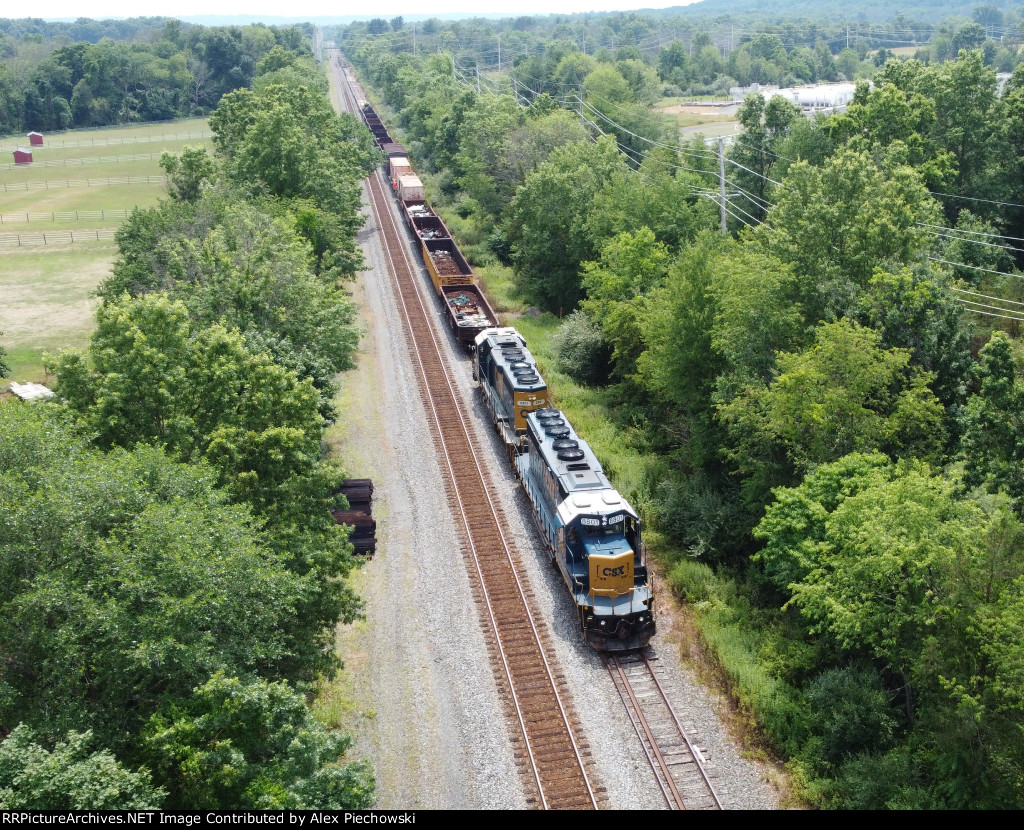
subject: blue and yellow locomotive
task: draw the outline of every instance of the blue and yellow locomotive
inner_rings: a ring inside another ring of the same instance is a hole
[[[629,503],[612,487],[592,450],[575,432],[561,411],[548,408],[546,387],[521,336],[513,329],[487,329],[477,337],[473,369],[496,426],[510,451],[517,472],[532,505],[547,546],[575,602],[584,639],[599,651],[621,651],[645,647],[655,632],[652,592],[642,543],[639,517]]]

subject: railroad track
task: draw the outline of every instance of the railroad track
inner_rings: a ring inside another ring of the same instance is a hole
[[[656,670],[646,652],[631,652],[620,655],[612,653],[603,655],[604,662],[626,709],[669,809],[722,809],[722,803],[713,785],[706,762],[699,749],[691,740],[683,723],[678,718],[661,683]]]
[[[604,804],[603,791],[592,784],[588,773],[589,749],[578,736],[578,722],[565,693],[567,683],[547,657],[546,630],[532,618],[530,592],[519,577],[519,560],[503,530],[506,524],[500,508],[490,496],[496,490],[487,468],[495,463],[493,453],[479,444],[450,376],[442,336],[434,322],[434,298],[427,291],[417,262],[409,253],[404,230],[395,217],[387,189],[378,171],[366,181],[370,206],[382,237],[401,317],[411,345],[421,391],[438,450],[469,571],[474,580],[481,613],[491,632],[488,642],[514,730],[518,733],[516,759],[530,804],[546,809],[595,809]],[[355,102],[346,77],[342,87],[345,107],[354,109]]]

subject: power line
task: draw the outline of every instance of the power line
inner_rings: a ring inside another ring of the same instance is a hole
[[[1024,302],[1015,301],[993,296],[958,288],[954,286],[949,286],[949,290],[956,292],[991,300],[995,300],[1004,303],[1024,307]]]
[[[993,274],[1020,279],[1024,279],[1024,275],[1007,273],[991,269],[984,268],[980,266],[976,266],[963,263],[952,262],[944,259],[929,256],[928,259],[932,261],[938,262],[956,267],[961,267]]]

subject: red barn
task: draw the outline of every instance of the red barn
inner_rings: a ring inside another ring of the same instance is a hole
[[[31,146],[43,146],[43,134],[36,132],[30,132],[27,137],[28,137]]]
[[[28,164],[32,163],[33,159],[31,150],[26,150],[22,148],[18,148],[14,150],[14,160],[15,164]]]

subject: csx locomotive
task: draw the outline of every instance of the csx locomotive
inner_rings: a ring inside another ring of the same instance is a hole
[[[639,517],[629,503],[612,487],[592,450],[575,432],[562,412],[548,407],[546,387],[521,335],[514,328],[487,329],[477,336],[473,370],[497,429],[508,449],[533,509],[550,555],[554,559],[574,601],[584,639],[598,651],[621,651],[644,647],[655,632],[652,592],[642,543]]]

